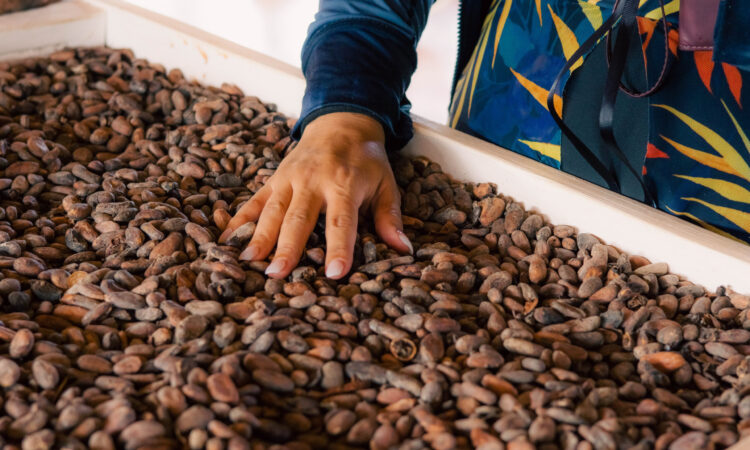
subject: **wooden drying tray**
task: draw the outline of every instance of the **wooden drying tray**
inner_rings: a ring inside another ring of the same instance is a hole
[[[527,209],[543,212],[553,224],[568,224],[595,235],[624,251],[645,256],[654,262],[668,262],[672,271],[710,289],[724,284],[742,292],[750,292],[750,247],[715,234],[692,224],[531,160],[500,147],[419,117],[415,117],[416,138],[404,150],[410,155],[421,155],[439,163],[447,173],[462,181],[496,183],[500,192],[524,203]],[[139,56],[172,68],[178,67],[188,76],[209,84],[234,83],[246,92],[276,103],[281,111],[292,116],[298,115],[305,84],[299,69],[172,19],[117,0],[71,0],[38,9],[0,17],[0,59],[44,54],[66,46],[105,45],[117,48],[130,48]]]

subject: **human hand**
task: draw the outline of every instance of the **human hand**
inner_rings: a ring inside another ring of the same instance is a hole
[[[328,278],[339,279],[351,269],[360,208],[372,213],[376,231],[386,244],[403,253],[413,253],[413,248],[403,231],[400,209],[400,195],[384,147],[384,132],[379,122],[363,114],[338,112],[320,116],[308,124],[297,146],[283,160],[272,177],[234,216],[220,238],[223,243],[235,229],[247,222],[257,222],[257,227],[249,244],[240,255],[241,260],[260,260],[266,258],[276,245],[276,252],[265,273],[272,278],[284,278],[293,270],[300,260],[306,241],[313,230],[320,213],[325,213],[326,256],[325,273]]]

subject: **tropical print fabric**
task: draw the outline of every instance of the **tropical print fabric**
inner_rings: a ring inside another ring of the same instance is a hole
[[[660,208],[692,221],[721,234],[750,242],[750,141],[746,133],[750,130],[750,111],[743,107],[743,80],[748,81],[748,73],[726,63],[714,62],[710,51],[683,52],[678,50],[669,81],[650,100],[650,135],[644,170],[647,179],[658,189]],[[653,54],[657,51],[659,36],[653,36],[647,53]]]
[[[714,61],[711,51],[684,52],[678,48],[678,20],[679,0],[665,0],[668,28],[668,50],[673,63],[664,87],[649,97],[649,137],[642,171],[647,183],[656,194],[659,208],[728,237],[750,243],[750,136],[750,111],[742,106],[749,73],[729,64]],[[547,110],[548,90],[563,64],[609,15],[613,6],[613,0],[495,0],[485,20],[479,42],[458,81],[450,108],[450,125],[554,167],[560,168],[561,132]],[[661,23],[662,11],[657,0],[640,0],[638,21],[649,80],[658,78],[665,52],[665,38]],[[555,96],[555,109],[563,111],[562,98]],[[574,71],[585,61],[578,61],[570,71]]]

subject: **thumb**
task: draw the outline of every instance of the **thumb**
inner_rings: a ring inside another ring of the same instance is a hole
[[[413,254],[413,247],[410,241],[403,231],[400,205],[401,205],[399,192],[392,181],[391,185],[381,190],[378,194],[373,204],[374,206],[373,213],[376,232],[386,244],[402,253]]]

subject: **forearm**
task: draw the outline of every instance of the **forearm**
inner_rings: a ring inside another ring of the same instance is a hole
[[[403,2],[382,0],[365,2],[329,0],[321,2],[321,10],[317,15],[303,49],[302,59],[307,85],[300,118],[292,136],[298,139],[307,125],[317,117],[332,112],[353,112],[367,115],[377,120],[384,129],[387,148],[394,149],[402,147],[411,137],[411,122],[408,115],[409,104],[404,95],[416,65],[416,44],[424,26],[432,0]]]

